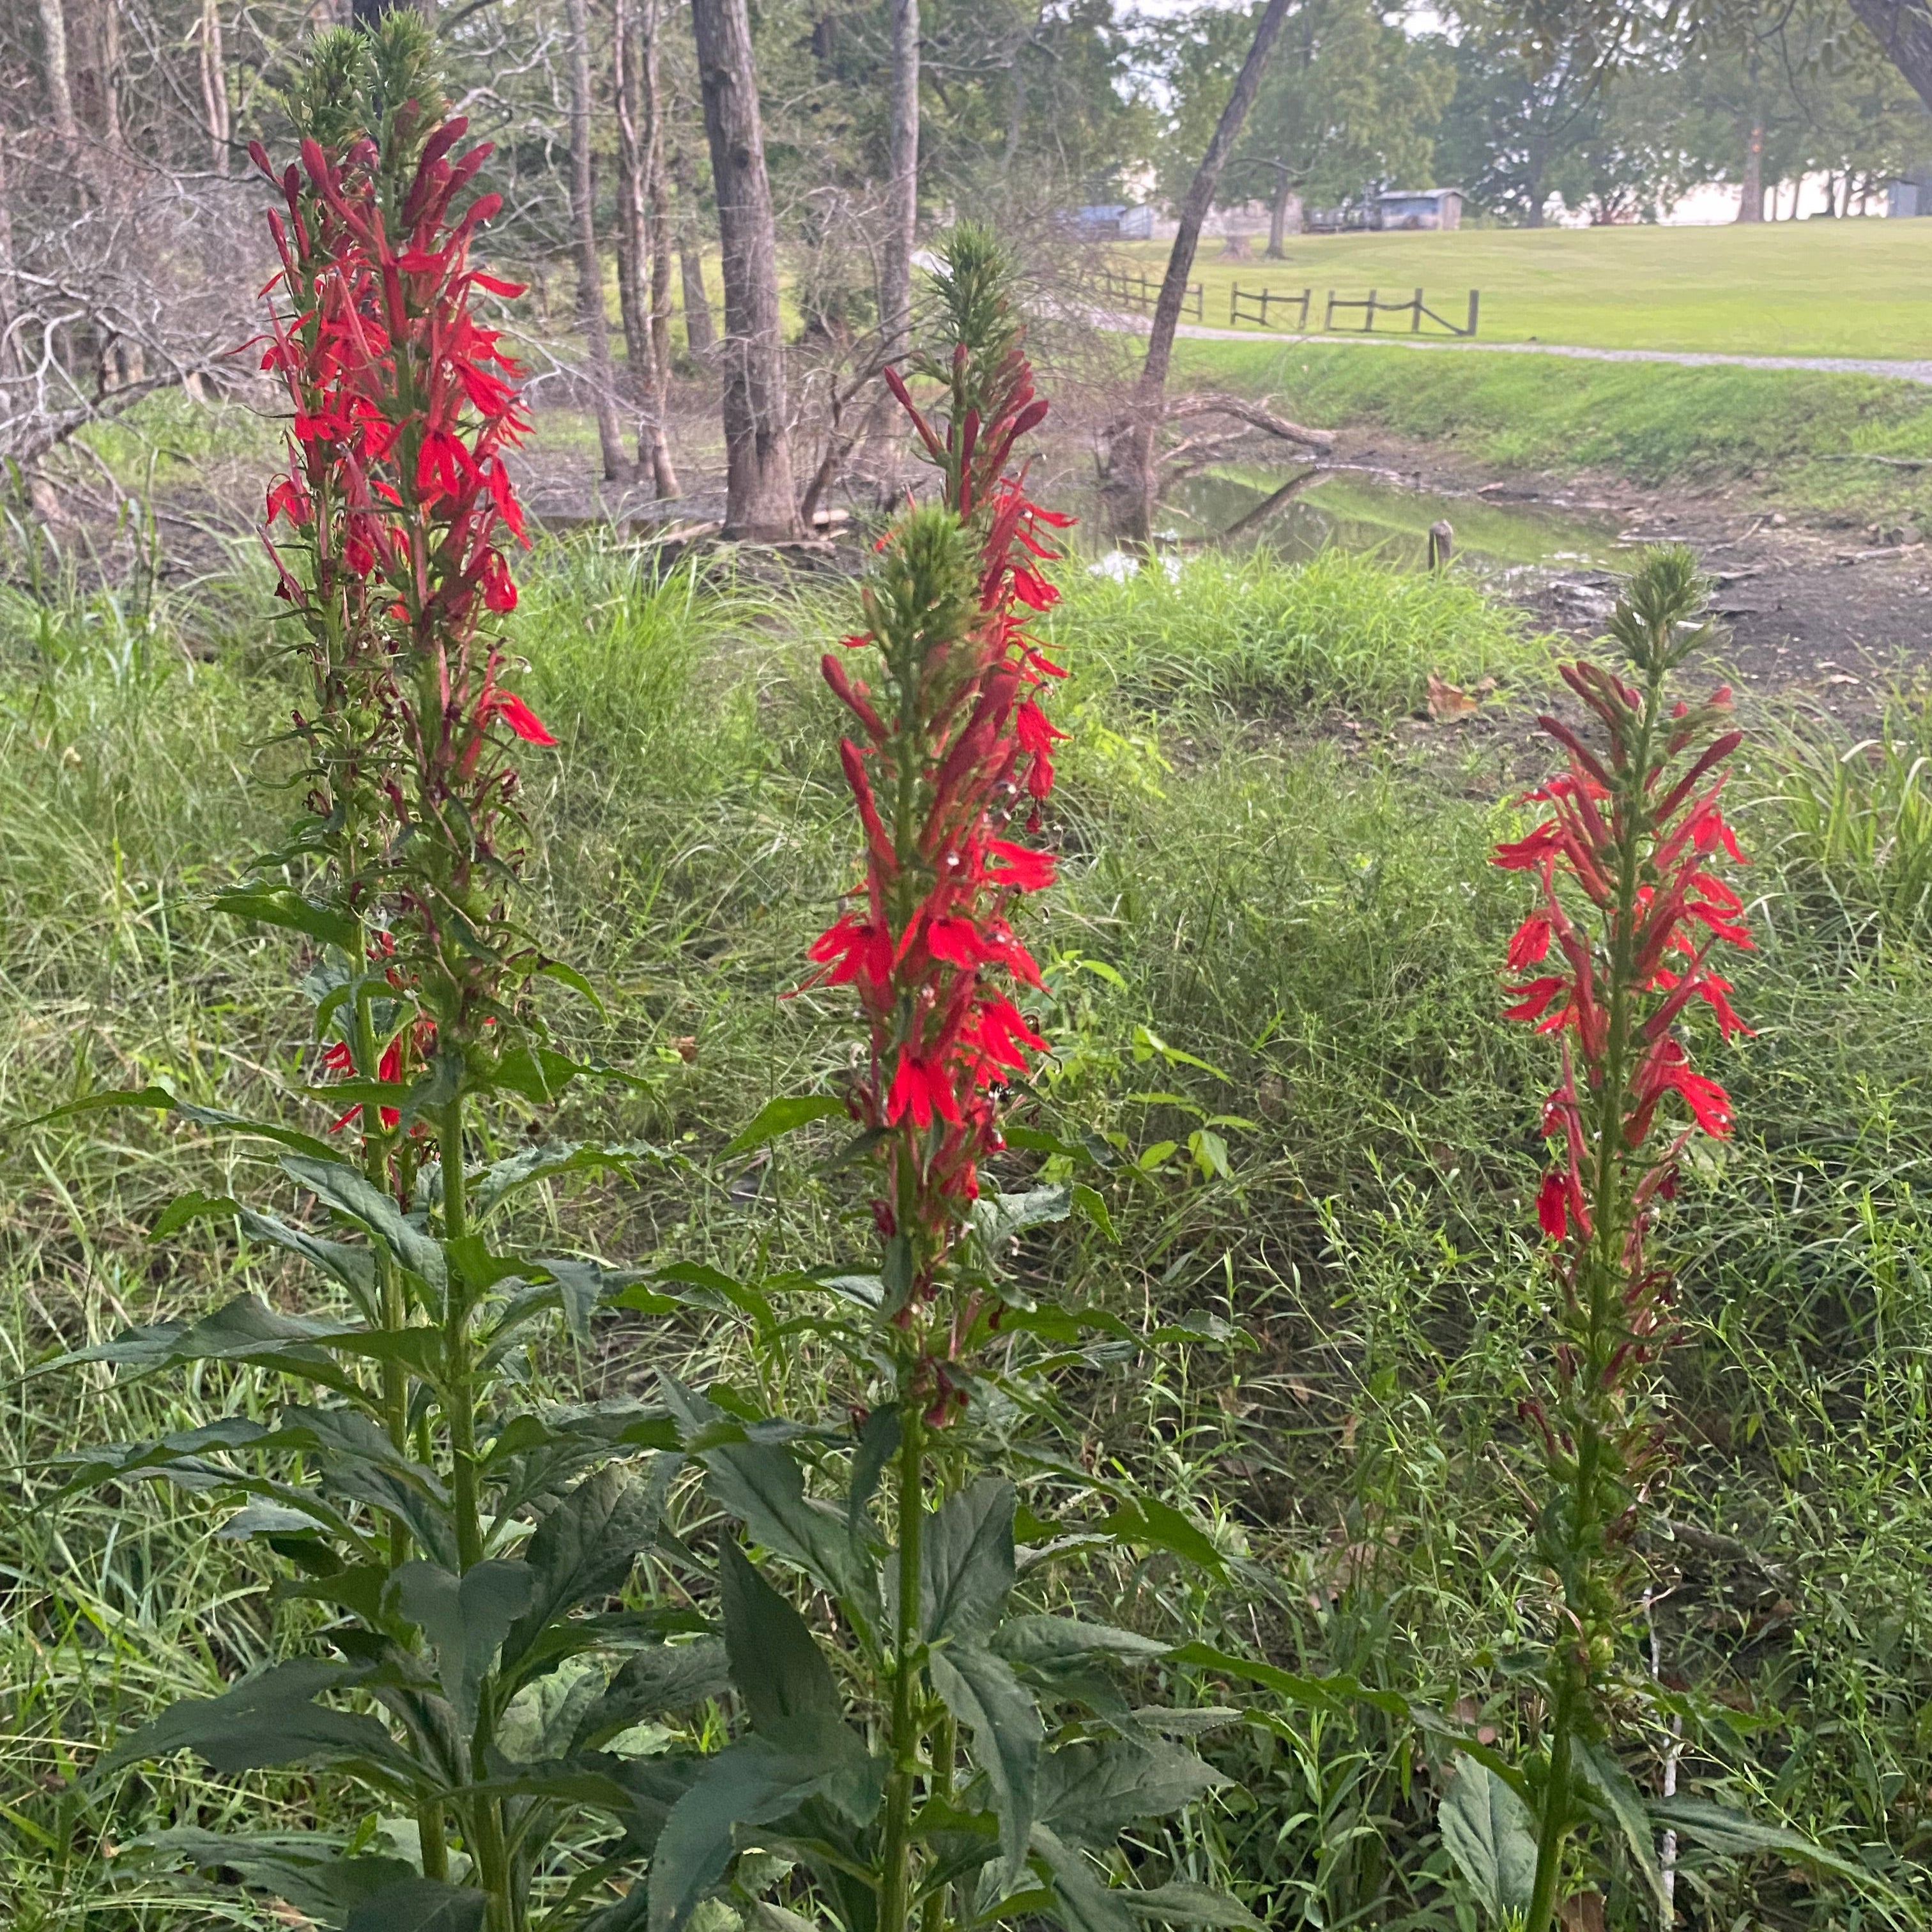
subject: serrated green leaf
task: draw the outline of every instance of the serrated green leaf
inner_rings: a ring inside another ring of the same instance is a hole
[[[1151,1888],[1118,1888],[1111,1894],[1126,1910],[1141,1918],[1173,1924],[1191,1924],[1231,1928],[1232,1932],[1264,1932],[1262,1923],[1231,1896],[1188,1881],[1174,1881]]]
[[[1166,1655],[1172,1647],[1164,1641],[1124,1629],[1069,1617],[1042,1614],[1023,1616],[1004,1620],[989,1640],[993,1648],[1018,1666],[1049,1672],[1106,1656],[1129,1662],[1142,1662]]]
[[[520,1188],[563,1174],[606,1170],[626,1174],[638,1160],[663,1158],[662,1150],[643,1142],[612,1144],[562,1142],[530,1146],[490,1165],[472,1179],[474,1210],[478,1214],[488,1212]]]
[[[407,1219],[390,1196],[368,1181],[359,1172],[339,1159],[319,1160],[296,1155],[284,1155],[280,1164],[292,1179],[383,1242],[398,1262],[440,1296],[447,1286],[447,1269],[440,1244]]]
[[[1538,1859],[1538,1832],[1536,1818],[1518,1795],[1480,1762],[1465,1756],[1459,1761],[1452,1780],[1438,1808],[1438,1824],[1444,1846],[1457,1868],[1488,1910],[1498,1918],[1526,1910],[1530,1903]]]
[[[204,1107],[182,1100],[166,1086],[154,1084],[139,1090],[106,1090],[64,1104],[24,1124],[28,1128],[91,1112],[124,1107],[137,1107],[172,1112],[199,1124],[229,1130],[266,1139],[313,1157],[328,1160],[337,1158],[335,1150],[326,1142],[311,1135],[274,1123],[258,1121],[226,1110]]]
[[[130,1764],[185,1749],[194,1750],[218,1772],[230,1774],[250,1769],[310,1763],[336,1763],[401,1786],[422,1784],[423,1773],[374,1718],[316,1704],[314,1700],[328,1690],[351,1688],[364,1673],[354,1667],[305,1659],[275,1665],[213,1698],[182,1700],[104,1755],[95,1768],[98,1778]]]
[[[887,1466],[898,1450],[901,1442],[901,1421],[897,1408],[883,1405],[867,1415],[854,1458],[847,1505],[848,1527],[856,1538],[863,1534],[869,1524],[869,1505]]]
[[[349,1916],[344,1932],[481,1932],[488,1910],[488,1899],[483,1892],[417,1876],[383,1888],[357,1907]]]
[[[1274,1690],[1293,1703],[1340,1713],[1352,1702],[1365,1702],[1389,1715],[1404,1718],[1420,1715],[1400,1693],[1366,1687],[1353,1676],[1340,1674],[1318,1678],[1298,1675],[1256,1660],[1244,1658],[1196,1641],[1178,1647],[1171,1652],[1171,1661],[1207,1669],[1252,1682]]]
[[[1122,1739],[1075,1744],[1046,1754],[1041,1761],[1037,1790],[1036,1815],[1064,1838],[1100,1850],[1111,1845],[1127,1826],[1139,1820],[1169,1816],[1231,1780],[1184,1747],[1167,1743],[1144,1744]]]
[[[1080,1852],[1064,1844],[1048,1827],[1034,1826],[1030,1844],[1047,1865],[1052,1877],[1053,1914],[1067,1932],[1135,1932],[1133,1919],[1120,1902],[1120,1894],[1105,1883],[1096,1870]]]
[[[1010,1482],[986,1477],[954,1496],[927,1517],[921,1532],[921,1622],[928,1642],[979,1639],[990,1628],[1016,1578],[1013,1526],[1017,1494]]]
[[[220,1870],[238,1873],[245,1883],[283,1900],[310,1918],[338,1923],[359,1903],[415,1875],[411,1864],[398,1858],[376,1856],[344,1857],[340,1842],[320,1835],[300,1834],[226,1834],[190,1827],[152,1834],[130,1843],[117,1856],[116,1863],[182,1862],[202,1872]]]
[[[126,1332],[110,1341],[62,1358],[62,1364],[96,1361],[132,1368],[137,1374],[201,1360],[252,1360],[343,1390],[350,1384],[319,1342],[342,1330],[345,1324],[284,1315],[252,1292],[239,1296],[191,1324],[165,1324]]]
[[[212,902],[214,909],[236,916],[300,932],[358,959],[365,944],[365,936],[358,920],[332,908],[307,898],[286,885],[232,888],[218,893]]]
[[[292,1226],[274,1216],[244,1207],[237,1210],[240,1230],[247,1238],[279,1246],[310,1262],[346,1288],[366,1315],[374,1311],[376,1294],[376,1257],[373,1251],[338,1241]]]
[[[573,1752],[596,1748],[622,1731],[652,1718],[684,1710],[721,1694],[728,1687],[730,1675],[724,1645],[712,1638],[691,1642],[664,1645],[632,1654],[580,1718],[571,1745]]]
[[[572,1082],[581,1075],[598,1070],[542,1042],[524,1042],[502,1054],[493,1070],[492,1085],[512,1091],[539,1106],[559,1100]]]
[[[794,1748],[802,1726],[839,1721],[841,1707],[828,1660],[794,1606],[760,1578],[735,1541],[727,1540],[720,1546],[719,1586],[732,1680],[744,1702],[754,1732]]]
[[[1000,1824],[1005,1884],[1014,1883],[1024,1865],[1034,1820],[1044,1729],[1036,1702],[1003,1658],[970,1642],[956,1644],[931,1653],[928,1668],[934,1688],[971,1736],[973,1760],[987,1775]]]
[[[1598,1797],[1623,1838],[1633,1862],[1646,1881],[1661,1911],[1670,1910],[1670,1901],[1646,1802],[1622,1766],[1605,1747],[1586,1738],[1578,1738],[1574,1743],[1572,1762],[1576,1776]]]
[[[972,1204],[972,1226],[990,1258],[1004,1259],[1006,1242],[1029,1227],[1064,1220],[1070,1210],[1072,1196],[1066,1185],[1055,1184],[1019,1192],[983,1196]]]
[[[615,1595],[628,1578],[638,1554],[656,1536],[662,1501],[656,1486],[639,1481],[622,1464],[608,1463],[578,1485],[542,1520],[525,1552],[534,1580],[534,1592],[527,1610],[507,1635],[503,1652],[506,1672],[532,1650],[547,1627],[572,1610]]]
[[[1766,1854],[1808,1865],[1868,1888],[1874,1884],[1874,1874],[1787,1826],[1764,1822],[1708,1800],[1689,1796],[1650,1801],[1648,1809],[1653,1824],[1659,1829],[1670,1829],[1719,1855],[1742,1857]]]
[[[205,1218],[232,1218],[242,1212],[241,1204],[231,1197],[209,1196],[198,1190],[190,1190],[173,1200],[157,1219],[149,1232],[149,1239],[158,1241],[196,1220]]]
[[[657,1839],[649,1873],[649,1924],[651,1932],[680,1932],[700,1901],[722,1878],[734,1854],[735,1827],[770,1824],[786,1816],[823,1789],[832,1773],[824,1762],[790,1756],[754,1736],[730,1746],[710,1761],[700,1779],[674,1804]]]
[[[474,1729],[480,1690],[513,1624],[529,1608],[537,1582],[531,1565],[521,1561],[497,1558],[477,1564],[458,1576],[436,1563],[419,1560],[405,1564],[395,1572],[393,1586],[395,1608],[422,1631],[436,1655],[439,1679],[465,1733]]]
[[[848,1115],[846,1104],[833,1096],[784,1096],[768,1101],[748,1124],[720,1151],[720,1160],[731,1160],[818,1120]]]

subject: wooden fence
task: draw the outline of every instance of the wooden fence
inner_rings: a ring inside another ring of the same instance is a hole
[[[1158,298],[1161,283],[1150,280],[1144,273],[1131,275],[1101,268],[1093,272],[1096,292],[1112,301],[1133,304],[1151,312]],[[1204,289],[1202,283],[1187,284],[1182,304],[1182,314],[1191,314],[1198,321],[1204,321]]]
[[[1335,330],[1337,312],[1361,311],[1363,332],[1373,332],[1377,315],[1407,315],[1410,320],[1409,333],[1421,334],[1425,320],[1454,337],[1468,339],[1478,333],[1480,291],[1469,290],[1466,322],[1460,325],[1426,305],[1423,290],[1418,287],[1409,299],[1384,301],[1375,290],[1363,298],[1348,298],[1328,291],[1322,327],[1323,333]],[[1298,292],[1280,292],[1266,288],[1244,289],[1237,284],[1231,290],[1228,315],[1230,327],[1244,322],[1301,334],[1309,333],[1312,292],[1309,287]],[[1272,313],[1277,309],[1293,320],[1274,321]]]
[[[1477,333],[1479,315],[1480,291],[1468,290],[1466,322],[1461,326],[1425,305],[1423,290],[1418,287],[1407,301],[1384,301],[1372,289],[1364,299],[1339,298],[1331,290],[1329,293],[1323,326],[1324,333],[1334,329],[1336,311],[1360,310],[1364,315],[1360,327],[1364,332],[1374,331],[1377,314],[1408,314],[1411,334],[1420,334],[1425,318],[1450,335],[1460,338],[1473,338]]]

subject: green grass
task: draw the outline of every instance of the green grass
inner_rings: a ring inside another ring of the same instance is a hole
[[[1160,1557],[1086,1584],[1095,1612],[1375,1680],[1482,1714],[1510,1747],[1528,1720],[1506,1652],[1526,1628],[1516,1408],[1544,1286],[1527,1236],[1547,1052],[1497,1019],[1497,962],[1522,895],[1487,860],[1522,781],[1493,739],[1408,722],[1427,671],[1534,695],[1544,647],[1468,586],[1334,555],[1304,570],[1213,557],[1125,584],[1070,572],[1052,640],[1072,673],[1060,842],[1067,874],[1034,926],[1058,1058],[1042,1084],[1048,1124],[1119,1130],[1144,1160],[1106,1184],[1119,1241],[1071,1226],[1025,1262],[1062,1291],[1132,1316],[1215,1307],[1253,1338],[1248,1351],[1180,1350],[1070,1369],[1066,1448],[1188,1509],[1245,1568],[1225,1590]],[[1932,1857],[1925,1364],[1932,1358],[1931,958],[1915,892],[1924,816],[1909,777],[1811,761],[1813,802],[1764,749],[1742,782],[1761,945],[1738,992],[1760,1033],[1720,1058],[1742,1124],[1736,1141],[1690,1173],[1670,1228],[1693,1337],[1671,1364],[1672,1419],[1690,1448],[1668,1480],[1667,1514],[1760,1551],[1778,1574],[1659,1542],[1665,1668],[1688,1684],[1688,1782],[1772,1808],[1900,1879],[1908,1898],[1889,1922],[1770,1858],[1719,1867],[1687,1850],[1682,1886],[1696,1924],[1803,1929],[1932,1925],[1910,1863]],[[815,651],[842,614],[821,595],[758,594],[581,539],[538,551],[517,620],[534,699],[562,748],[528,766],[538,848],[532,922],[606,990],[610,1016],[560,1003],[564,1036],[644,1076],[646,1090],[581,1088],[556,1128],[644,1138],[707,1160],[766,1096],[835,1078],[850,1036],[836,999],[780,998],[850,874],[852,836]],[[210,1232],[161,1260],[145,1232],[174,1191],[226,1190],[222,1147],[140,1114],[16,1139],[0,1222],[0,1453],[8,1467],[0,1586],[0,1918],[34,1932],[184,1932],[222,1920],[111,1879],[101,1849],[171,1820],[238,1816],[235,1800],[181,1764],[95,1792],[73,1780],[98,1737],[290,1640],[257,1556],[201,1534],[200,1506],[168,1490],[60,1500],[44,1465],[57,1448],[262,1402],[245,1381],[120,1387],[92,1373],[20,1379],[56,1346],[255,1285],[287,1295],[296,1281]],[[289,949],[214,916],[206,901],[278,822],[270,737],[288,702],[278,669],[238,622],[262,590],[245,579],[134,610],[106,596],[0,602],[0,1092],[15,1118],[83,1088],[166,1076],[198,1097],[304,1114]],[[1163,1846],[1194,1876],[1231,1879],[1270,1926],[1474,1927],[1434,1834],[1432,1762],[1386,1724],[1269,1706],[1208,1741],[1238,1784]],[[654,1168],[541,1198],[556,1240],[627,1263],[847,1259],[868,1227],[808,1134],[786,1144],[749,1202],[726,1198],[735,1169]],[[804,1338],[776,1354],[690,1322],[616,1330],[590,1359],[541,1364],[554,1387],[638,1390],[664,1365],[814,1390],[826,1373]],[[1174,1148],[1204,1113],[1234,1115],[1226,1176]],[[314,1815],[308,1780],[254,1782],[278,1819]],[[212,662],[184,655],[213,602],[226,637]],[[1309,728],[1346,706],[1358,737]],[[1617,1932],[1651,1922],[1619,1894]]]
[[[1835,374],[1592,363],[1526,356],[1437,356],[1322,345],[1180,344],[1177,358],[1186,380],[1272,397],[1283,412],[1318,426],[1373,426],[1408,440],[1446,445],[1497,472],[1609,472],[1647,488],[1747,482],[1768,502],[1849,513],[1868,505],[1900,510],[1928,498],[1932,474],[1842,460],[1856,454],[1932,457],[1932,391],[1877,378]]]
[[[1294,292],[1312,287],[1312,326],[1320,328],[1326,293],[1407,300],[1419,285],[1430,306],[1460,325],[1472,286],[1482,292],[1479,333],[1482,340],[1680,350],[1912,359],[1932,354],[1924,304],[1932,272],[1932,235],[1924,222],[1867,219],[1750,225],[1483,230],[1288,238],[1286,260],[1232,263],[1204,246],[1192,279],[1204,284],[1206,322],[1226,326],[1231,286]],[[1166,244],[1136,243],[1115,251],[1127,266],[1157,280],[1166,266]],[[1382,318],[1380,328],[1406,327],[1406,319]]]

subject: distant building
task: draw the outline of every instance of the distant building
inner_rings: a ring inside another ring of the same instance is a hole
[[[1459,227],[1462,199],[1460,190],[1454,188],[1433,188],[1424,190],[1385,190],[1376,198],[1376,213],[1378,218],[1375,225],[1383,230],[1454,230]]]
[[[1890,218],[1932,215],[1932,164],[1927,164],[1892,181],[1889,185],[1886,214]]]
[[[1142,240],[1150,238],[1153,232],[1154,213],[1150,207],[1118,204],[1099,204],[1082,206],[1073,212],[1073,224],[1084,239]]]

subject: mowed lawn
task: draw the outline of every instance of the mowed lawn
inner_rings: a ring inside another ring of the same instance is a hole
[[[1740,226],[1488,230],[1290,237],[1285,260],[1226,261],[1217,241],[1204,243],[1193,278],[1204,285],[1206,322],[1227,327],[1231,289],[1314,290],[1310,326],[1319,329],[1326,292],[1408,299],[1419,285],[1430,307],[1460,323],[1472,286],[1481,290],[1480,339],[1620,347],[1914,359],[1932,356],[1932,220],[1864,218]],[[1123,244],[1112,251],[1124,268],[1157,279],[1166,267],[1166,244]],[[1407,331],[1408,319],[1380,316],[1378,329]]]

